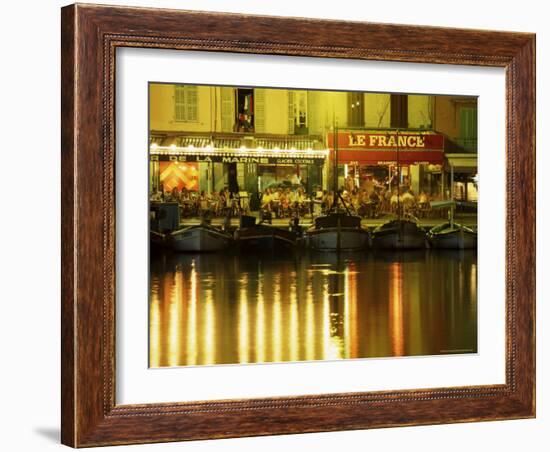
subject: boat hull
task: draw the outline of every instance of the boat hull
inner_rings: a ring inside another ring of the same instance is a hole
[[[287,249],[294,247],[296,240],[295,235],[286,230],[268,226],[260,225],[248,228],[244,228],[236,230],[235,238],[240,249],[253,250],[257,252],[271,252],[276,250]]]
[[[461,228],[459,229],[455,229],[448,231],[436,233],[430,233],[428,237],[431,247],[438,249],[475,249],[477,246],[477,233]]]
[[[426,234],[412,222],[400,222],[398,221],[393,224],[383,226],[375,230],[372,237],[372,243],[374,248],[383,249],[401,250],[414,249],[421,249],[426,247],[427,243],[426,238]]]
[[[151,248],[152,250],[156,250],[164,248],[166,245],[166,235],[162,233],[151,230],[150,233],[150,242]]]
[[[176,251],[187,252],[212,252],[221,251],[227,248],[231,245],[232,241],[231,235],[213,228],[208,228],[200,226],[193,226],[170,234],[169,241],[171,248]]]
[[[365,230],[354,228],[327,228],[323,229],[315,229],[307,232],[307,244],[311,249],[323,251],[342,250],[359,250],[364,249],[368,246],[369,238],[369,233]]]

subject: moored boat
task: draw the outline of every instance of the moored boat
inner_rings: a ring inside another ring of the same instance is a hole
[[[433,248],[444,249],[473,249],[477,247],[477,232],[470,228],[455,222],[454,219],[455,210],[457,203],[454,198],[454,194],[453,190],[454,184],[454,168],[451,163],[450,188],[450,199],[443,201],[437,201],[431,203],[432,208],[449,208],[449,221],[434,227],[428,233],[428,239],[430,244]]]
[[[420,249],[426,247],[426,234],[415,222],[404,219],[397,219],[388,222],[376,228],[372,234],[372,244],[374,248],[385,249],[405,250],[410,249]]]
[[[431,246],[439,249],[473,249],[477,247],[477,233],[472,229],[454,222],[447,222],[431,229],[428,233],[428,239]]]
[[[333,212],[323,216],[316,218],[313,226],[306,231],[306,242],[309,247],[315,250],[337,251],[338,250],[360,250],[366,248],[369,242],[369,232],[361,227],[361,218],[347,213],[337,212]]]
[[[150,230],[150,241],[151,249],[157,249],[157,250],[165,247],[166,245],[166,234],[164,234],[160,232],[152,230]]]
[[[257,252],[266,251],[268,252],[277,250],[293,248],[296,242],[296,234],[290,230],[259,223],[257,225],[255,217],[249,216],[242,216],[240,226],[235,232],[235,239],[240,249],[253,250]]]
[[[171,248],[176,251],[191,252],[214,252],[223,250],[227,248],[232,244],[233,238],[229,233],[205,223],[202,224],[186,227],[170,233],[167,238],[167,242]]]

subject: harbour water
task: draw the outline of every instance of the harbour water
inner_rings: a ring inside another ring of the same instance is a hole
[[[471,353],[477,352],[477,253],[473,251],[418,250],[400,253],[388,252],[340,254],[311,252],[299,254],[256,256],[237,254],[160,254],[151,256],[149,319],[149,367],[256,363]]]

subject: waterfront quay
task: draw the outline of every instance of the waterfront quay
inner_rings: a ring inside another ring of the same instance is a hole
[[[388,214],[375,219],[371,218],[363,218],[361,221],[361,226],[366,229],[371,230],[383,224],[392,218],[392,215]],[[455,218],[459,223],[464,225],[473,229],[477,229],[477,214],[464,213],[455,215]],[[417,225],[424,230],[428,230],[442,223],[442,218],[423,218],[417,220]],[[192,218],[183,218],[180,223],[180,227],[185,227],[197,225],[201,223],[202,219],[197,216]],[[269,224],[276,227],[285,228],[289,226],[290,222],[290,218],[273,218]],[[308,216],[299,218],[299,225],[304,229],[311,227],[314,221],[314,217]],[[221,227],[226,225],[226,220],[222,217],[212,218],[211,225]],[[239,227],[239,217],[233,217],[230,222],[230,227],[235,229]],[[260,221],[260,214],[257,212],[251,212],[250,215],[255,216],[258,222]]]

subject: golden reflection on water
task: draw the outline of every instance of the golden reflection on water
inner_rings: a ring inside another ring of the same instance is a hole
[[[400,262],[395,262],[390,265],[390,277],[389,281],[390,285],[389,316],[392,351],[392,356],[404,356],[403,318],[403,303],[402,286],[403,282],[402,275],[402,266]]]
[[[151,262],[149,321],[149,359],[151,367],[297,361],[475,352],[477,348],[477,264],[475,252],[444,252],[423,251],[398,254],[390,254],[337,256],[329,253],[274,258],[266,257],[174,254],[154,256]]]

